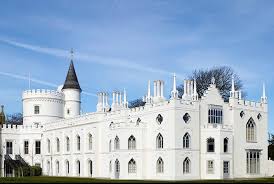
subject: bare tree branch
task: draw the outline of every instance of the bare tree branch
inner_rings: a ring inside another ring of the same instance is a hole
[[[192,74],[189,77],[189,79],[194,80],[195,78],[197,85],[197,92],[200,98],[204,93],[206,91],[211,83],[211,82],[212,77],[214,77],[216,86],[219,90],[225,102],[229,100],[230,92],[232,84],[231,85],[232,80],[232,76],[234,76],[235,85],[235,89],[238,90],[243,90],[243,86],[242,82],[239,77],[234,71],[231,67],[225,66],[221,66],[223,67],[215,67],[211,69],[205,70],[194,70]],[[182,97],[184,89],[183,83],[182,85],[177,86],[177,90],[179,91],[179,97]],[[246,92],[242,91],[242,97],[246,97]]]

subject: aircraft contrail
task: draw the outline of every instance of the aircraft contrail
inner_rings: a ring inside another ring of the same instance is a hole
[[[157,73],[171,76],[175,72],[171,72],[153,67],[144,66],[136,63],[130,62],[127,60],[116,58],[112,58],[104,57],[93,55],[81,53],[77,53],[76,58],[80,61],[99,64],[102,65],[116,67],[121,67],[125,68],[144,72]],[[63,49],[44,47],[24,43],[2,38],[0,36],[0,41],[6,44],[25,49],[40,53],[47,54],[52,56],[68,58],[68,51]],[[182,74],[177,74],[178,79],[182,79],[184,78]]]

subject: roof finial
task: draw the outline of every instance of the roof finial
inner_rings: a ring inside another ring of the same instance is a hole
[[[70,56],[72,58],[70,58],[72,62],[74,54],[73,48],[72,47],[70,51]]]
[[[231,90],[234,94],[235,90],[235,86],[234,75],[232,75],[232,88]]]
[[[150,86],[150,79],[148,82],[148,87],[147,91],[148,89],[147,96],[149,99],[151,95]]]
[[[261,100],[263,103],[267,103],[267,100],[265,87],[265,83],[263,83],[263,93],[261,99]]]
[[[173,73],[173,88],[171,92],[171,96],[173,99],[177,99],[178,95],[178,91],[176,87],[177,87],[176,84],[176,75],[177,74]]]
[[[265,83],[263,83],[263,98],[266,98],[265,85]]]
[[[214,84],[215,86],[215,79],[214,75],[211,79],[211,84]]]

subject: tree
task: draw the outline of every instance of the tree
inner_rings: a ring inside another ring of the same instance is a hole
[[[274,134],[270,134],[269,132],[269,136],[268,143],[269,141],[268,152],[268,158],[271,158],[269,159],[274,160]]]
[[[188,78],[191,80],[196,80],[197,90],[199,97],[203,96],[204,93],[208,88],[211,83],[212,77],[214,77],[216,86],[219,89],[220,93],[225,101],[228,101],[230,94],[232,83],[232,76],[234,77],[235,85],[235,90],[241,90],[243,89],[243,85],[241,80],[240,79],[240,78],[234,71],[231,67],[226,66],[222,66],[220,67],[216,67],[209,69],[205,70],[199,69],[201,70],[194,70],[190,76]],[[181,98],[183,94],[184,88],[183,84],[182,84],[177,87],[177,89],[179,93],[179,97]],[[246,96],[246,92],[242,92],[242,97]]]
[[[137,107],[144,106],[146,102],[142,102],[144,101],[140,98],[138,99],[137,99],[130,101],[128,106],[129,108],[133,108]]]
[[[11,114],[7,115],[7,119],[6,122],[7,124],[22,125],[23,123],[23,117],[22,113],[13,113],[15,114]]]
[[[269,140],[268,138],[269,145],[274,145],[274,134],[269,133]]]

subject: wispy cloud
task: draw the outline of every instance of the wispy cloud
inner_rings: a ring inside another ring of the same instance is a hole
[[[32,78],[28,76],[22,75],[6,72],[1,72],[0,70],[0,75],[13,78],[16,79],[24,80],[39,84],[45,85],[45,86],[57,88],[59,86],[56,84],[52,83],[42,80],[34,78]],[[97,97],[97,95],[96,94],[84,91],[83,90],[82,94],[86,94],[85,95]]]
[[[106,66],[113,67],[119,67],[132,70],[144,72],[155,73],[166,75],[172,75],[173,72],[153,67],[150,67],[142,65],[122,59],[118,58],[112,58],[99,56],[77,52],[77,54],[75,57],[77,60],[85,62],[93,63]],[[39,53],[45,54],[57,57],[63,57],[67,58],[68,56],[68,51],[63,49],[44,47],[20,42],[14,41],[8,39],[0,38],[0,42],[11,45],[17,47],[33,51]],[[177,75],[179,79],[183,79],[183,75],[179,74],[177,74]]]

